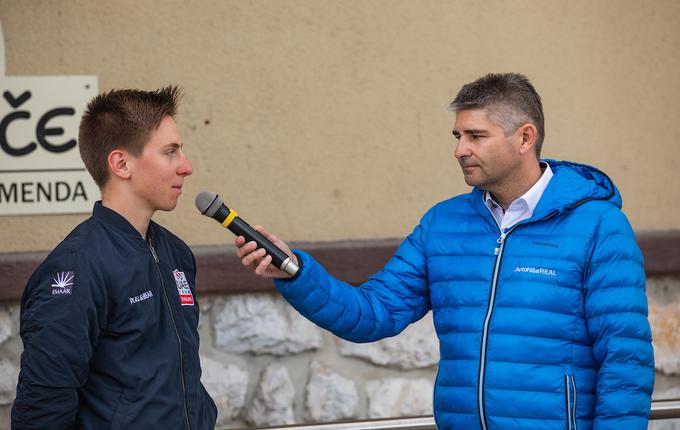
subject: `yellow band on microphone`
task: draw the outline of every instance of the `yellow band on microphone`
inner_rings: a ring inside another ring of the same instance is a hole
[[[232,222],[234,218],[238,216],[237,212],[235,210],[231,209],[229,214],[222,224],[225,228]]]

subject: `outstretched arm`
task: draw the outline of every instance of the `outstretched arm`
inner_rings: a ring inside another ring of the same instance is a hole
[[[384,268],[358,288],[330,276],[323,267],[304,251],[292,252],[286,244],[260,227],[255,228],[292,257],[301,266],[298,274],[293,278],[272,266],[270,257],[265,256],[264,250],[257,250],[254,242],[245,243],[242,237],[236,238],[237,254],[247,268],[262,277],[275,279],[275,284],[285,299],[309,320],[343,338],[355,342],[369,342],[396,335],[411,323],[421,318],[430,308],[427,267],[424,249],[427,217],[405,240]]]

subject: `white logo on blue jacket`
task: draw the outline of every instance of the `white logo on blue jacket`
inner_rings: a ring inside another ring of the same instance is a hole
[[[530,273],[534,274],[550,276],[557,276],[557,273],[555,269],[542,268],[532,267],[524,267],[516,266],[514,272]]]

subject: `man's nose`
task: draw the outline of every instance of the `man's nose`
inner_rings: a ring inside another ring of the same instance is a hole
[[[454,155],[457,159],[461,159],[463,157],[469,156],[470,152],[468,147],[464,141],[462,137],[458,140],[454,153]]]
[[[183,159],[182,162],[179,167],[178,172],[179,175],[190,176],[193,172],[192,166],[191,164],[187,157],[182,154]]]

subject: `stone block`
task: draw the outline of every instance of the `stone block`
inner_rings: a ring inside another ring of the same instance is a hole
[[[218,411],[217,426],[222,426],[227,424],[239,416],[244,408],[249,380],[248,373],[244,370],[234,365],[225,365],[202,355],[200,356],[202,371],[201,381],[217,406]]]
[[[264,369],[254,395],[253,399],[247,409],[245,419],[249,424],[257,426],[275,426],[295,423],[294,410],[294,403],[295,391],[288,372],[285,367],[275,364],[271,364]]]
[[[229,352],[236,353],[270,354],[279,356],[295,354],[308,350],[316,349],[322,346],[323,342],[320,329],[302,317],[282,299],[274,297],[270,294],[244,294],[229,296],[221,303],[214,303],[212,312],[215,343],[216,347]]]
[[[335,372],[330,368],[315,360],[310,363],[310,378],[306,388],[305,413],[307,419],[313,422],[322,423],[357,418],[357,410],[359,398],[355,382]]]
[[[0,359],[0,405],[11,405],[13,402],[16,395],[16,386],[18,381],[19,367],[14,363],[7,359]]]
[[[399,378],[387,378],[366,382],[366,390],[368,401],[368,418],[379,418],[432,415],[433,382],[424,378],[413,379]]]
[[[649,279],[647,285],[649,309],[649,319],[652,331],[656,368],[662,373],[668,375],[680,375],[680,281],[672,278],[662,278],[658,279]]]
[[[13,309],[9,307],[0,307],[0,344],[1,344],[18,334],[16,331],[19,328],[15,327],[13,315]]]

